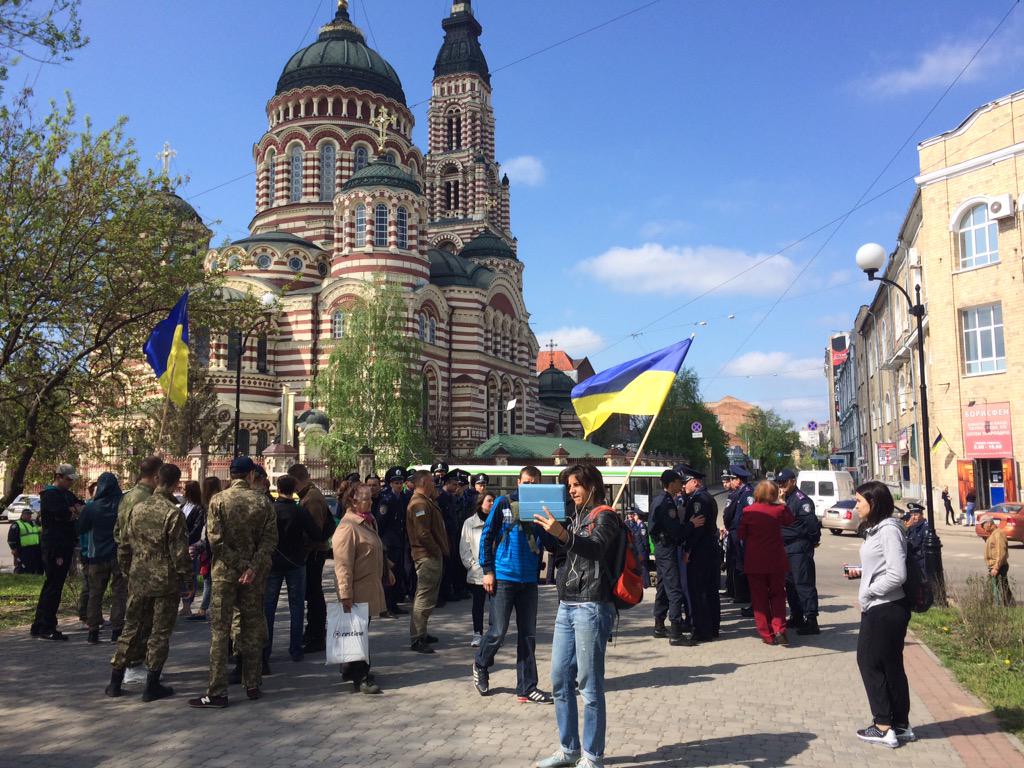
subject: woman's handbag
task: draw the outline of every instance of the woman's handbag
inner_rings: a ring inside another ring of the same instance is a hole
[[[341,664],[359,661],[369,661],[368,642],[369,609],[367,603],[355,603],[350,612],[345,613],[340,602],[328,603],[328,616],[326,658],[326,664]]]

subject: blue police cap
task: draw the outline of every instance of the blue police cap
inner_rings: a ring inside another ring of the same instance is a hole
[[[729,467],[728,472],[730,476],[738,478],[742,480],[750,480],[751,474],[744,466],[737,464],[731,464]]]
[[[447,474],[449,471],[449,465],[445,462],[435,462],[431,467],[431,473],[438,473]]]
[[[907,512],[907,516],[912,514],[919,513],[923,514],[926,510],[925,506],[917,502],[909,502],[906,504]]]
[[[694,479],[702,480],[705,476],[705,474],[687,464],[681,463],[672,468],[679,475],[684,482]]]
[[[488,476],[484,473],[479,473],[473,476],[473,485],[482,484],[487,484],[489,480]]]
[[[681,475],[675,471],[670,469],[664,471],[661,475],[661,484],[666,487],[673,482],[682,479]]]
[[[233,459],[230,465],[229,472],[235,475],[246,475],[252,472],[256,469],[256,465],[249,456],[240,456]]]
[[[389,468],[385,476],[385,480],[389,483],[396,481],[404,482],[407,476],[405,469],[399,466],[396,466]]]
[[[782,470],[776,475],[775,482],[780,483],[790,480],[794,480],[798,477],[794,470],[788,468]]]

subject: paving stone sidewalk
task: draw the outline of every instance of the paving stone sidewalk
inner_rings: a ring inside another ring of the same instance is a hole
[[[112,645],[87,646],[84,632],[73,632],[69,642],[57,644],[29,639],[26,629],[1,634],[4,662],[0,671],[0,764],[14,768],[178,768],[290,768],[294,766],[526,767],[557,746],[553,707],[515,702],[514,638],[501,650],[492,679],[492,695],[481,699],[472,688],[469,601],[449,603],[431,621],[431,631],[442,639],[435,656],[423,656],[407,651],[407,620],[377,620],[370,626],[375,667],[384,696],[353,695],[334,667],[325,667],[322,654],[294,664],[284,651],[287,617],[283,609],[277,624],[278,649],[262,700],[252,703],[234,686],[228,710],[191,710],[185,700],[205,689],[209,629],[205,623],[178,622],[164,679],[176,689],[174,698],[146,705],[135,695],[114,702],[103,697]],[[845,598],[823,595],[823,634],[784,648],[764,646],[726,601],[722,640],[695,648],[674,648],[650,637],[650,591],[643,605],[622,614],[616,639],[608,654],[608,766],[891,766],[937,768],[967,766],[915,690],[912,701],[913,723],[922,740],[895,750],[860,743],[852,733],[866,721],[866,704],[854,657],[858,617]],[[550,639],[556,603],[553,587],[541,587],[537,651],[543,688],[550,676]]]

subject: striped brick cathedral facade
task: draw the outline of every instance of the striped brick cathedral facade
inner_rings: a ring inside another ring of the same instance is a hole
[[[495,127],[489,71],[478,39],[482,31],[469,2],[455,2],[443,24],[445,38],[435,66],[426,157],[412,141],[413,120],[397,74],[365,41],[340,0],[334,20],[321,29],[319,40],[291,57],[267,106],[267,130],[252,149],[256,172],[256,212],[249,237],[208,253],[208,269],[225,271],[231,288],[261,294],[271,291],[280,296],[267,336],[252,339],[242,353],[241,427],[249,433],[248,451],[255,453],[278,438],[283,400],[292,395],[297,415],[312,407],[307,390],[328,358],[333,341],[344,334],[345,309],[376,274],[402,285],[408,298],[408,333],[421,340],[423,420],[439,455],[463,457],[494,433],[534,434],[537,430],[538,391],[534,363],[538,350],[523,297],[523,269],[510,228],[510,185],[495,159]],[[209,367],[227,412],[234,408],[234,339],[216,338],[209,341]]]

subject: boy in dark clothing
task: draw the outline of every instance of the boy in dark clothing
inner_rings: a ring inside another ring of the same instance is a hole
[[[56,471],[53,484],[45,488],[40,496],[42,532],[41,543],[45,578],[37,605],[35,618],[30,631],[32,636],[49,640],[64,641],[68,638],[57,629],[57,613],[60,603],[63,589],[71,564],[77,535],[76,519],[84,503],[69,490],[78,477],[74,467],[67,464],[61,464]]]

